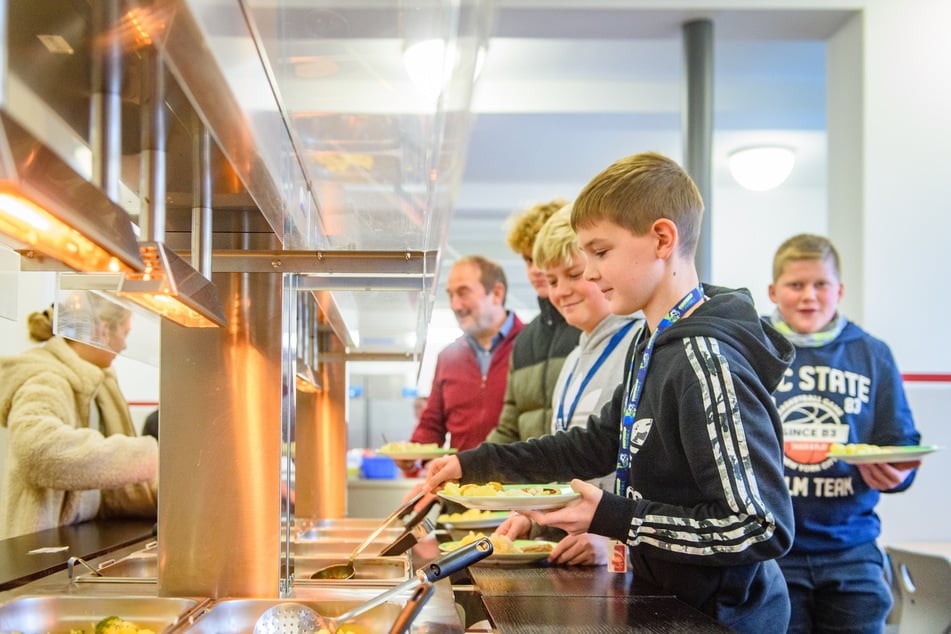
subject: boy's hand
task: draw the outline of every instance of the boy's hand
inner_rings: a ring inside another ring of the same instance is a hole
[[[863,479],[869,487],[881,491],[888,491],[902,484],[915,468],[920,465],[920,461],[909,461],[900,463],[873,463],[856,465]]]
[[[603,493],[601,489],[580,479],[574,479],[571,483],[571,489],[581,494],[581,498],[563,508],[551,511],[533,511],[524,513],[538,524],[545,526],[555,526],[575,536],[588,531],[596,509],[601,500]]]
[[[548,558],[549,563],[559,565],[606,565],[610,556],[611,540],[606,537],[589,533],[578,535],[568,535],[557,544]]]
[[[439,486],[448,481],[453,480],[459,480],[462,476],[462,471],[460,463],[457,456],[453,455],[448,455],[432,460],[428,465],[428,469],[424,486],[430,491],[435,491]]]
[[[495,530],[495,534],[502,535],[514,540],[529,536],[531,529],[531,521],[528,517],[518,514],[514,514],[509,517]]]

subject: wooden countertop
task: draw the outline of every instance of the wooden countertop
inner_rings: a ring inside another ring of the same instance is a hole
[[[108,552],[152,537],[153,520],[95,520],[75,525],[59,527],[21,536],[0,540],[0,591],[8,590],[66,568],[69,557],[74,556],[89,560]],[[65,546],[65,549],[44,553],[30,553],[41,548],[60,548]]]

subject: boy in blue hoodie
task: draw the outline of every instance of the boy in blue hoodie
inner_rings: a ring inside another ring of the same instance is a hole
[[[792,612],[789,632],[837,631],[863,633],[882,632],[893,600],[884,575],[884,555],[876,543],[881,523],[874,510],[881,492],[901,492],[911,485],[917,463],[851,465],[825,455],[829,444],[916,445],[920,440],[903,389],[901,377],[888,346],[842,316],[836,309],[843,295],[838,254],[828,238],[803,233],[786,240],[775,253],[769,297],[777,306],[769,321],[796,346],[795,360],[774,394],[783,420],[785,473],[794,504],[796,535],[792,550],[779,562],[789,586]]]

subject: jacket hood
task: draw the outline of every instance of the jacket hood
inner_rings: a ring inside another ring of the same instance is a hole
[[[747,359],[765,386],[771,391],[777,387],[785,371],[794,358],[794,346],[779,332],[761,319],[755,309],[751,294],[747,289],[730,289],[703,284],[706,300],[690,317],[675,323],[659,336],[655,345],[660,346],[664,342],[691,336],[712,336],[735,348]]]
[[[61,336],[52,338],[43,345],[33,348],[14,356],[0,357],[0,426],[5,427],[15,394],[27,381],[41,375],[55,375],[68,383],[77,395],[91,398],[103,383],[104,373],[102,369],[81,359]]]
[[[626,324],[630,322],[640,322],[644,321],[638,316],[632,315],[623,315],[609,314],[594,328],[590,334],[582,332],[578,344],[583,353],[599,348],[604,342],[614,336],[616,332]],[[636,333],[638,328],[644,325],[636,323],[633,327]]]

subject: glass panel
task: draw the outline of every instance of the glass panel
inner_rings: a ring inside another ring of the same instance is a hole
[[[113,352],[158,368],[160,345],[160,317],[135,303],[116,297],[115,292],[122,278],[121,274],[94,274],[62,273],[58,276],[57,298],[55,304],[53,329],[55,334]],[[128,333],[123,337],[119,334],[125,326],[124,319],[130,318]]]
[[[0,244],[0,316],[13,321],[17,321],[18,288],[19,255]]]

